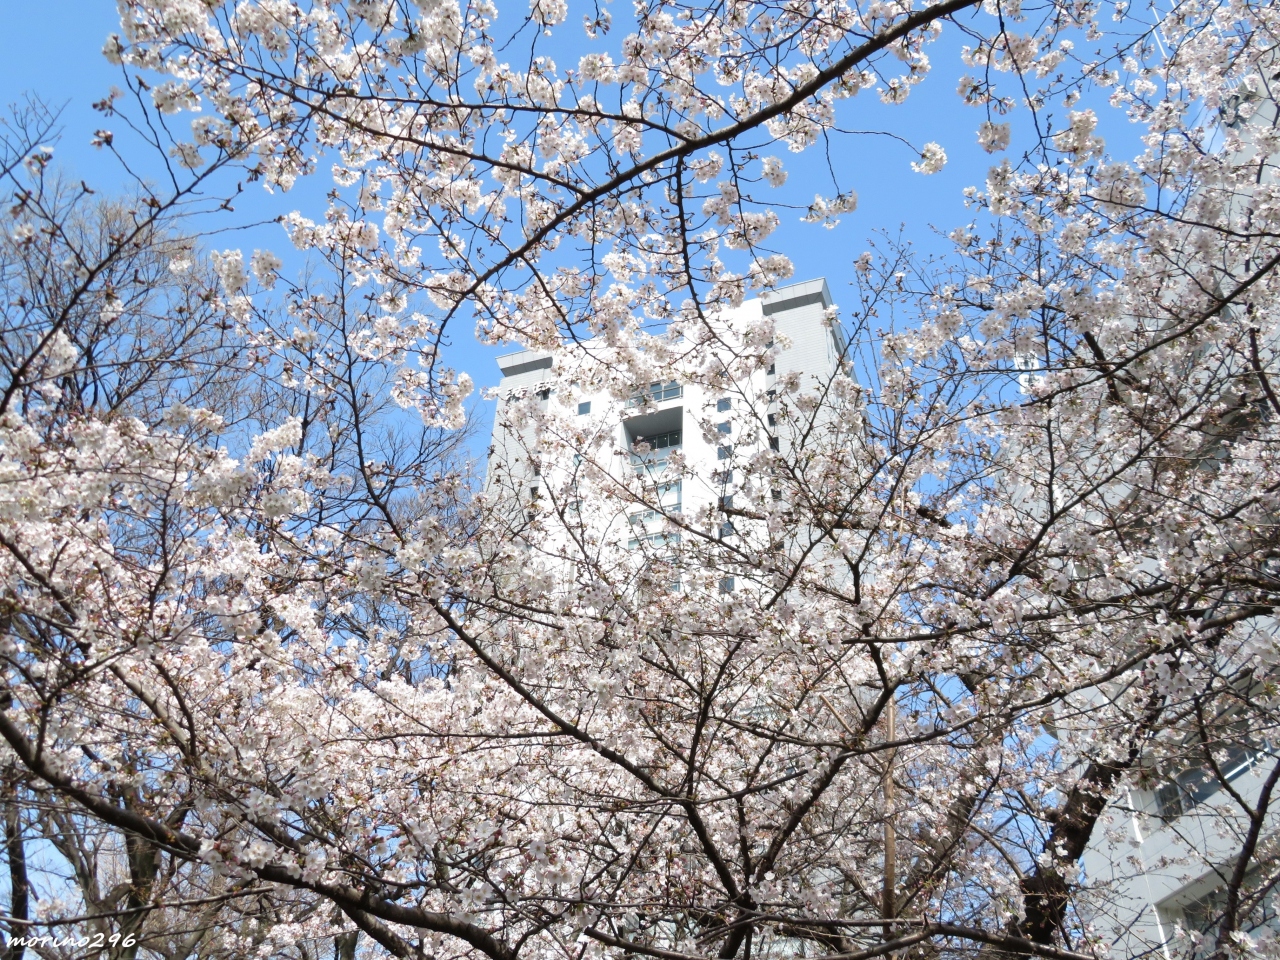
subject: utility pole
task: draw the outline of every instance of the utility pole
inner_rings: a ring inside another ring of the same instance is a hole
[[[896,750],[889,750],[886,755],[882,786],[884,809],[884,872],[882,902],[882,918],[886,921],[891,921],[895,918],[896,906],[896,836],[892,820],[891,811],[894,800],[893,769]],[[896,739],[896,700],[891,696],[886,709],[887,740],[891,742]],[[884,937],[886,941],[892,939],[892,922],[885,922],[884,927]]]

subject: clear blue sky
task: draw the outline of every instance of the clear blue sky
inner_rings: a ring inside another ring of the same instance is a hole
[[[900,227],[924,249],[946,247],[931,237],[930,224],[948,230],[970,219],[961,199],[964,186],[981,183],[992,159],[976,145],[975,130],[983,115],[962,105],[955,93],[956,78],[963,72],[951,42],[945,39],[930,50],[936,69],[901,107],[887,108],[867,91],[849,105],[845,122],[863,129],[891,128],[918,144],[935,140],[948,152],[949,162],[944,172],[928,177],[910,171],[911,152],[902,144],[885,137],[840,138],[832,163],[843,181],[858,191],[860,206],[833,231],[798,223],[799,213],[782,212],[783,225],[773,240],[796,263],[797,279],[826,276],[837,303],[852,304],[847,292],[852,262],[866,247],[866,239],[880,229],[896,233]],[[115,4],[109,0],[45,0],[36,4],[11,2],[4,4],[4,28],[0,35],[0,92],[6,105],[31,92],[62,108],[63,136],[56,158],[63,168],[107,192],[123,183],[118,170],[102,165],[103,156],[88,145],[95,128],[112,125],[90,108],[121,76],[100,54],[104,40],[116,27]],[[320,181],[288,196],[270,198],[251,184],[237,207],[246,220],[268,217],[297,205],[314,217],[318,212],[315,200],[329,184]],[[455,330],[451,363],[469,371],[479,386],[495,383],[499,374],[491,357],[498,352],[475,345],[469,331]],[[825,193],[827,157],[817,147],[800,156],[782,154],[794,184],[811,178]],[[266,245],[256,231],[251,240],[227,239],[227,243],[247,246]],[[285,248],[283,235],[265,242]]]

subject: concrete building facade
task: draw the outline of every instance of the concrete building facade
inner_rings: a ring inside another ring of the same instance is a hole
[[[758,448],[786,451],[787,436],[778,426],[778,382],[799,380],[800,389],[818,387],[840,371],[847,351],[840,327],[830,321],[831,296],[825,281],[818,279],[789,286],[745,302],[733,312],[733,319],[748,322],[765,316],[774,322],[774,358],[766,368],[715,389],[695,383],[653,381],[634,384],[626,397],[578,386],[567,390],[550,354],[522,351],[500,357],[501,380],[486,485],[489,495],[509,503],[513,536],[547,512],[559,514],[562,522],[574,517],[577,484],[583,455],[541,439],[520,419],[518,405],[537,402],[543,410],[559,402],[558,415],[571,419],[583,438],[577,449],[595,451],[597,471],[622,479],[634,475],[648,482],[645,493],[628,506],[626,494],[619,492],[620,508],[616,515],[581,518],[597,538],[660,558],[678,537],[668,519],[715,511],[731,502],[737,481],[733,463]],[[720,509],[716,522],[721,536],[733,535],[733,520]],[[677,453],[684,464],[683,475],[674,479],[666,468]]]

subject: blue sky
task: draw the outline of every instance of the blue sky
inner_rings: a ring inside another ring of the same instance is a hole
[[[853,302],[848,292],[853,262],[876,231],[902,232],[923,250],[947,248],[932,234],[931,225],[946,231],[969,220],[962,193],[964,186],[981,183],[993,159],[979,148],[974,137],[983,112],[963,106],[955,92],[956,79],[964,72],[954,39],[945,38],[929,50],[936,68],[903,105],[886,108],[868,91],[846,106],[845,124],[863,129],[890,129],[917,145],[936,140],[950,157],[945,171],[927,177],[910,171],[914,154],[902,142],[876,135],[840,138],[830,162],[843,183],[859,193],[859,207],[834,230],[799,223],[800,212],[780,211],[782,227],[772,240],[796,265],[796,279],[826,276],[837,304]],[[7,105],[32,92],[62,110],[63,136],[55,158],[67,172],[101,190],[120,189],[124,177],[88,144],[97,127],[112,126],[91,108],[121,76],[101,55],[102,42],[116,27],[115,5],[109,0],[46,0],[39,4],[6,4],[5,30],[0,35],[0,90]],[[319,214],[328,175],[323,173],[289,195],[271,197],[252,184],[236,205],[242,221],[261,220],[297,207],[313,217]],[[480,387],[495,383],[499,374],[491,357],[504,351],[479,346],[468,330],[457,329],[448,359],[455,366],[467,370]],[[790,172],[789,186],[814,181],[816,190],[827,192],[827,156],[817,147],[801,155],[781,154]],[[228,236],[225,245],[287,247],[284,236],[272,225],[244,237]],[[622,38],[615,33],[606,44],[615,48]],[[129,144],[113,126],[125,152]]]

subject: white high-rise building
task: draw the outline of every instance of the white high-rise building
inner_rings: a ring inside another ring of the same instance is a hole
[[[635,383],[624,396],[580,384],[566,385],[563,375],[553,371],[553,356],[524,350],[497,359],[502,372],[486,485],[489,495],[509,503],[513,536],[518,537],[545,512],[558,514],[559,528],[574,525],[580,476],[585,474],[584,459],[591,460],[597,478],[650,481],[629,504],[626,492],[618,492],[616,516],[588,518],[595,536],[660,559],[680,533],[672,531],[671,517],[689,518],[713,510],[722,536],[732,536],[733,520],[723,508],[731,503],[735,488],[734,463],[753,449],[787,450],[786,431],[778,428],[778,382],[798,382],[803,390],[830,380],[846,360],[842,331],[827,315],[832,302],[825,280],[818,279],[789,286],[745,302],[726,318],[744,328],[764,316],[774,321],[775,356],[771,365],[715,389],[672,381]],[[530,404],[559,405],[554,412],[580,436],[576,443],[559,443],[538,434],[519,413]],[[676,453],[685,461],[683,475],[675,480],[665,468]],[[732,579],[726,578],[721,587],[732,589]]]
[[[776,425],[778,380],[798,374],[803,388],[827,382],[847,359],[840,328],[825,315],[832,299],[822,279],[792,285],[741,305],[742,316],[772,317],[780,349],[772,366],[720,390],[674,382],[637,382],[627,397],[577,387],[564,414],[573,418],[600,454],[604,470],[616,477],[652,477],[645,495],[629,506],[621,495],[618,516],[589,518],[597,537],[660,561],[675,537],[666,518],[706,513],[719,517],[725,535],[732,535],[732,516],[721,508],[733,494],[732,461],[745,447],[786,449],[786,431]],[[1153,774],[1149,786],[1130,788],[1114,799],[1095,829],[1081,864],[1089,885],[1104,888],[1096,898],[1077,904],[1083,919],[1114,944],[1113,957],[1130,960],[1156,953],[1169,958],[1185,951],[1174,939],[1176,927],[1194,931],[1210,930],[1221,909],[1221,893],[1246,827],[1237,798],[1251,804],[1256,799],[1266,772],[1256,751],[1241,748],[1229,756],[1218,777],[1195,765]],[[552,356],[523,350],[498,358],[502,375],[487,480],[487,490],[509,502],[514,537],[548,511],[571,516],[577,508],[573,494],[580,456],[564,444],[546,443],[510,415],[519,403],[556,404]],[[1261,890],[1249,907],[1247,926],[1280,930],[1280,902]],[[1265,88],[1250,123],[1277,124],[1274,94]],[[682,456],[688,468],[680,480],[666,480],[664,469],[673,453]],[[1268,817],[1264,833],[1272,837],[1280,825],[1274,814]],[[691,573],[668,574],[668,584]]]

